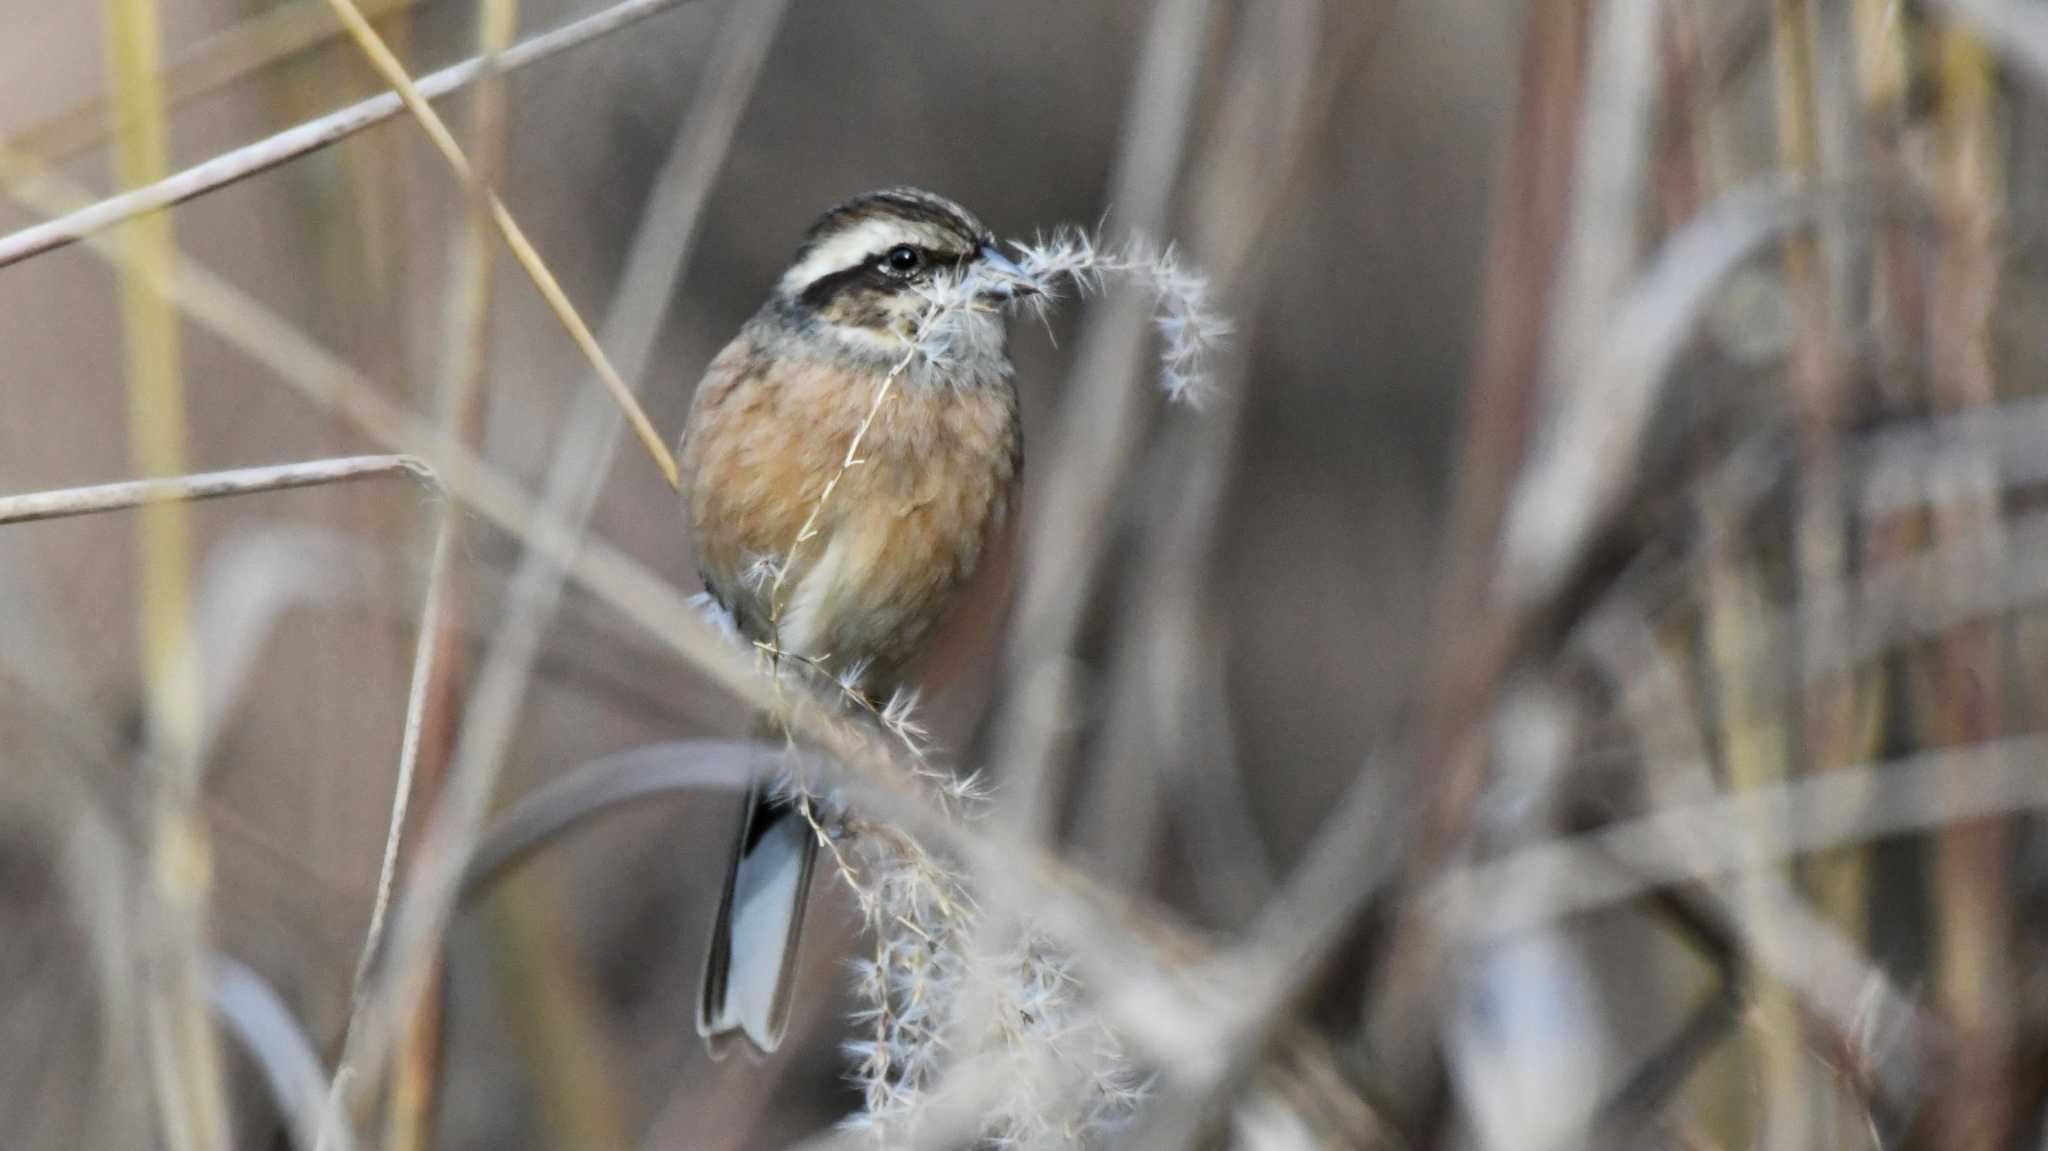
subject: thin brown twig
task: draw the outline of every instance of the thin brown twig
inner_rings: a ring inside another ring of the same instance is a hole
[[[442,425],[458,442],[482,450],[496,247],[491,228],[488,188],[499,183],[504,153],[504,85],[500,59],[517,35],[518,0],[486,0],[477,7],[477,52],[485,67],[471,95],[471,144],[476,156],[475,178],[467,190],[467,215],[450,242],[450,292],[438,395]],[[428,600],[436,609],[433,630],[420,636],[432,674],[413,685],[423,724],[430,724],[434,736],[424,749],[416,788],[409,776],[399,780],[400,795],[415,794],[423,812],[431,815],[439,798],[453,752],[453,730],[467,667],[462,638],[469,606],[466,586],[455,570],[436,565]],[[429,977],[421,1004],[407,1024],[396,1061],[385,1124],[385,1143],[391,1151],[424,1151],[431,1143],[442,1050],[442,980]],[[436,550],[463,550],[464,521],[455,507],[443,508]],[[354,991],[359,996],[369,971],[359,966]],[[371,955],[380,938],[366,941],[365,960]],[[424,961],[437,967],[442,960],[437,952]]]

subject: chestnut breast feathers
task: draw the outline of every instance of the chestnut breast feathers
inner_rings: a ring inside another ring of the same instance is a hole
[[[681,450],[688,513],[706,587],[733,615],[745,636],[824,663],[836,674],[866,664],[865,685],[887,689],[917,655],[959,588],[974,572],[990,537],[1009,517],[1021,452],[1016,397],[1006,377],[997,387],[934,387],[898,378],[863,440],[857,465],[846,469],[814,525],[816,535],[794,546],[874,401],[883,377],[833,358],[778,348],[771,355],[758,331],[737,338],[711,365],[696,394]],[[776,590],[776,574],[794,548],[794,558]]]

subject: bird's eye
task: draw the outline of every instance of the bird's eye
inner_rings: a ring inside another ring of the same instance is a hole
[[[885,257],[886,266],[891,271],[900,275],[908,274],[916,270],[922,262],[921,257],[916,249],[908,245],[898,245],[890,250]]]

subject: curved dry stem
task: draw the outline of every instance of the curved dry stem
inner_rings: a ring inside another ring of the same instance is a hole
[[[754,780],[772,777],[784,767],[788,753],[784,747],[736,740],[682,740],[633,748],[582,765],[519,797],[480,837],[461,879],[460,899],[473,900],[532,855],[591,818],[623,806],[706,791],[738,791]]]
[[[226,955],[215,955],[210,998],[215,1011],[258,1070],[280,1115],[284,1118],[299,1151],[313,1151],[320,1141],[322,1104],[329,1079],[312,1042],[275,989],[252,968]],[[341,1128],[336,1133],[336,1151],[352,1151],[358,1144],[353,1133]]]

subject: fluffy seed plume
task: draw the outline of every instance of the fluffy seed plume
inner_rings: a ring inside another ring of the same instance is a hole
[[[1019,276],[974,263],[965,276],[942,277],[925,290],[932,306],[916,340],[918,353],[935,363],[950,363],[962,355],[961,341],[972,337],[979,327],[960,322],[965,316],[994,307],[987,300],[1007,293],[1010,305],[1028,308],[1042,319],[1052,304],[1070,295],[1088,296],[1104,290],[1112,278],[1128,280],[1150,293],[1154,302],[1154,326],[1160,341],[1160,385],[1170,399],[1198,407],[1211,391],[1210,359],[1230,333],[1229,321],[1211,308],[1208,277],[1187,265],[1173,246],[1157,248],[1139,239],[1117,248],[1104,248],[1085,229],[1062,227],[1031,242],[1017,244]]]
[[[981,1145],[1030,1151],[1079,1151],[1106,1145],[1146,1099],[1149,1084],[1100,1013],[1086,1002],[1081,983],[1056,945],[1026,917],[1005,944],[990,949],[981,906],[964,874],[901,829],[863,819],[790,759],[774,783],[776,793],[797,804],[859,910],[874,950],[849,963],[856,1003],[848,1015],[856,1034],[841,1046],[864,1105],[845,1125],[864,1133],[880,1148],[912,1143],[943,1076],[971,1064],[1002,1085],[980,1125]],[[953,817],[969,822],[985,816],[990,797],[976,776],[959,777],[926,759],[929,734],[917,714],[917,694],[901,690],[879,705],[856,689],[861,668],[835,674],[814,661],[777,661],[778,672],[818,690],[837,693],[845,707],[864,712],[907,748],[910,777]],[[707,595],[699,605],[716,620],[722,613]]]

